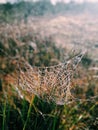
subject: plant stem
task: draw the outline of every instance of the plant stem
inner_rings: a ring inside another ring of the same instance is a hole
[[[23,130],[26,130],[26,128],[30,115],[32,107],[32,102],[33,104],[34,97],[33,97],[29,106],[29,107],[26,120],[24,124]]]
[[[3,119],[2,126],[2,130],[6,129],[5,128],[5,124],[6,116],[6,101],[4,104],[3,115]]]

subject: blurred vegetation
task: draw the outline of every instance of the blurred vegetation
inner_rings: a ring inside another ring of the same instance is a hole
[[[38,130],[44,130],[42,129],[51,130],[87,130],[85,129],[92,130],[97,130],[98,128],[98,117],[96,113],[98,113],[98,103],[96,98],[96,100],[88,101],[84,101],[78,100],[67,105],[67,104],[61,106],[57,105],[54,103],[49,103],[42,100],[37,97],[33,97],[31,101],[29,103],[26,97],[22,98],[20,98],[15,89],[13,84],[7,78],[6,80],[7,75],[11,75],[15,70],[15,68],[16,64],[12,62],[18,58],[23,58],[27,61],[32,65],[41,66],[48,66],[52,65],[57,64],[60,62],[61,56],[61,52],[64,52],[63,48],[61,49],[57,47],[56,46],[53,42],[52,39],[48,39],[42,40],[38,38],[35,38],[35,43],[31,44],[24,44],[20,46],[14,39],[10,38],[8,38],[6,43],[4,44],[2,40],[1,39],[0,46],[0,60],[0,73],[0,125],[0,129],[5,130],[18,130],[16,129],[23,130],[33,130],[31,129]],[[80,73],[80,76],[78,75],[75,76],[75,80],[78,79],[82,82],[85,73],[85,78],[87,78],[86,82],[83,81],[82,86],[78,84],[73,85],[76,86],[74,91],[77,96],[78,97],[82,97],[83,92],[87,98],[89,98],[95,94],[96,83],[90,79],[90,77],[86,72],[89,67],[90,66],[92,61],[90,60],[88,56],[84,56],[81,63],[82,63],[79,69]],[[21,38],[22,42],[27,43],[28,37],[23,37]],[[85,84],[88,83],[87,87]]]
[[[62,2],[59,2],[55,5],[54,5],[49,1],[51,0],[40,0],[36,2],[30,2],[30,1],[28,2],[26,2],[22,0],[12,4],[8,2],[5,4],[0,4],[0,22],[12,22],[12,20],[17,18],[19,20],[25,19],[25,21],[26,21],[28,17],[33,16],[44,16],[44,15],[48,16],[60,14],[78,14],[82,13],[89,12],[95,15],[96,14],[97,16],[98,10],[98,5],[95,3],[90,3],[86,2],[82,4],[79,4],[71,1],[71,2],[66,4]]]
[[[92,62],[93,62],[91,58],[89,58],[91,57],[86,54],[82,59],[82,65],[87,68],[89,68],[90,65],[91,67]]]
[[[39,40],[37,39],[35,43],[31,42],[31,44],[26,44],[27,41],[26,42],[26,38],[22,38],[22,42],[24,42],[25,44],[21,45],[17,44],[14,40],[15,39],[9,38],[7,40],[8,43],[6,43],[0,42],[0,56],[2,59],[2,61],[0,61],[0,70],[2,70],[6,73],[10,73],[10,72],[14,71],[15,67],[15,66],[12,62],[12,60],[19,58],[23,58],[31,64],[31,65],[36,66],[48,66],[52,65],[57,64],[60,62],[61,56],[61,51],[63,51],[63,49],[60,49],[57,47],[55,45],[52,41],[48,39],[44,40]],[[32,46],[34,45],[35,47]]]
[[[40,36],[36,36],[32,34],[32,36],[28,34],[23,36],[16,38],[12,36],[8,36],[7,38],[5,34],[0,34],[0,130],[45,130],[43,129],[50,130],[98,130],[98,96],[96,99],[90,98],[98,94],[98,88],[97,90],[98,80],[93,79],[93,72],[89,72],[89,68],[90,68],[93,62],[89,55],[85,55],[82,60],[78,68],[76,73],[74,74],[74,78],[71,85],[73,89],[72,88],[72,93],[76,99],[75,101],[61,106],[54,103],[49,103],[33,95],[32,96],[28,94],[23,97],[19,96],[18,92],[16,91],[16,87],[14,83],[15,74],[16,66],[16,61],[23,58],[27,61],[33,66],[48,66],[57,64],[65,59],[66,49],[57,47],[54,42],[51,38],[42,39]],[[33,3],[27,2],[23,2],[12,4],[8,3],[6,4],[0,5],[0,22],[11,22],[14,18],[21,19],[27,19],[28,15],[37,16],[54,13],[56,14],[57,12],[62,13],[67,10],[76,6],[76,4],[72,3],[65,7],[65,5],[59,2],[55,7],[48,1],[44,1]],[[77,10],[82,10],[82,6],[78,6]],[[79,98],[86,99],[88,100],[79,100]],[[73,54],[69,54],[71,58]],[[9,15],[13,13],[13,15]]]

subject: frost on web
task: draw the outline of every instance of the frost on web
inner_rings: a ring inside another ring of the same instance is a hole
[[[52,101],[56,103],[57,104],[61,105],[67,103],[68,101],[73,99],[72,95],[71,94],[71,85],[70,85],[72,77],[73,77],[74,70],[76,69],[78,64],[81,60],[85,52],[82,52],[77,55],[69,60],[64,62],[65,63],[60,63],[60,64],[48,67],[33,67],[27,62],[23,60],[20,60],[18,63],[18,69],[19,67],[18,74],[18,86],[24,91],[26,91],[37,96],[42,99],[48,102]]]

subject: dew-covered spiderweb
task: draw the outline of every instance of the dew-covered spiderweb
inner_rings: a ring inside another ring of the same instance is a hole
[[[56,103],[57,104],[61,104],[61,105],[66,103],[74,99],[74,98],[71,93],[71,80],[73,76],[74,72],[76,69],[78,65],[85,53],[83,50],[82,52],[81,52],[72,58],[67,61],[64,62],[57,65],[52,66],[48,67],[39,67],[33,66],[33,67],[27,62],[23,60],[18,61],[18,86],[24,91],[26,91],[37,96],[42,99],[48,102],[52,101]]]

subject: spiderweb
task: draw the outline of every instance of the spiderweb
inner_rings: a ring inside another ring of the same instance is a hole
[[[18,72],[19,76],[18,77],[18,86],[24,91],[26,91],[37,96],[42,99],[47,101],[48,102],[52,101],[56,103],[57,104],[61,105],[66,103],[74,99],[74,98],[71,93],[71,80],[73,76],[73,74],[78,65],[85,53],[86,52],[81,52],[74,57],[69,60],[64,62],[65,63],[60,63],[60,64],[48,67],[39,67],[33,66],[33,67],[27,62],[23,60],[18,61]]]

